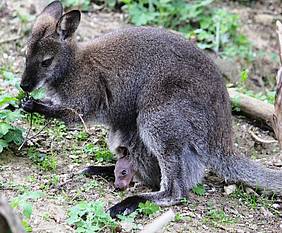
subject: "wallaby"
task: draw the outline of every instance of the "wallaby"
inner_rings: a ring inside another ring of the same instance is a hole
[[[116,189],[116,190],[120,190],[123,191],[127,189],[132,181],[133,181],[133,179],[135,172],[132,164],[127,156],[126,156],[118,159],[116,163],[114,172],[115,176],[115,180],[114,185]]]
[[[23,109],[29,112],[37,112],[49,117],[59,118],[69,122],[77,122],[81,120],[76,113],[82,114],[83,119],[106,125],[113,132],[120,132],[121,136],[133,135],[133,140],[129,140],[129,155],[135,170],[139,171],[146,180],[154,179],[155,174],[160,174],[160,191],[139,194],[127,198],[109,209],[111,216],[134,211],[140,202],[149,200],[163,206],[178,204],[197,183],[201,182],[207,167],[230,182],[242,182],[250,186],[268,189],[281,193],[282,189],[282,172],[266,168],[248,158],[236,156],[233,148],[232,139],[230,102],[224,81],[217,67],[207,55],[186,39],[162,29],[147,27],[131,27],[106,34],[88,43],[77,43],[74,34],[80,22],[80,11],[74,10],[63,14],[63,7],[59,1],[54,1],[48,5],[38,17],[33,27],[27,49],[25,70],[22,77],[21,88],[28,93],[42,85],[47,89],[46,99],[41,101],[28,100],[23,103]],[[147,151],[141,154],[137,152]]]

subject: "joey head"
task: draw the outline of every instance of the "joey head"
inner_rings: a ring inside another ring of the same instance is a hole
[[[230,101],[224,81],[218,69],[211,59],[191,42],[180,36],[159,28],[145,27],[134,27],[116,30],[87,43],[77,43],[75,33],[80,21],[80,11],[74,10],[63,14],[63,8],[60,1],[54,1],[47,6],[35,21],[27,47],[26,64],[21,83],[23,90],[29,92],[42,85],[47,91],[45,99],[37,102],[30,100],[23,103],[23,108],[29,112],[37,112],[49,117],[59,118],[69,123],[80,122],[79,114],[84,120],[106,125],[111,132],[118,132],[118,138],[122,143],[126,141],[130,159],[134,169],[149,187],[160,186],[159,190],[129,197],[109,209],[111,216],[134,211],[140,202],[151,201],[163,206],[167,206],[179,203],[195,185],[201,182],[207,168],[224,177],[226,181],[240,182],[253,187],[271,190],[278,193],[282,193],[282,171],[267,168],[248,158],[239,156],[233,150]],[[103,174],[105,170],[113,175],[115,167],[100,168],[94,172]]]
[[[126,157],[119,158],[116,163],[114,172],[115,174],[115,180],[114,185],[116,189],[116,190],[120,190],[122,191],[127,189],[133,179],[135,172],[133,168],[133,166],[128,157],[124,156]]]

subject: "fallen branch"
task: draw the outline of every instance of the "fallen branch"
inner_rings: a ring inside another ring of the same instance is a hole
[[[144,226],[143,230],[142,230],[138,233],[154,233],[158,232],[165,226],[171,222],[175,218],[175,214],[172,209],[171,209],[164,213],[160,216],[155,219],[150,223]]]
[[[272,126],[272,121],[273,117],[274,109],[273,105],[264,102],[255,98],[248,96],[237,91],[235,89],[229,88],[228,91],[232,104],[239,107],[240,111],[241,111],[250,117],[254,119],[257,119],[262,120],[268,124],[270,126]]]
[[[6,199],[2,197],[1,199],[0,197],[0,232],[22,233],[24,233],[25,232],[21,224],[19,219],[9,205]]]
[[[261,138],[254,133],[251,128],[248,130],[248,131],[253,139],[257,142],[264,144],[270,144],[276,142],[276,140],[268,140]]]
[[[280,148],[282,148],[282,101],[282,67],[279,68],[276,79],[276,89],[275,102],[274,106],[275,110],[273,116],[273,127],[274,131],[279,143]],[[279,44],[279,48],[280,50],[279,55],[281,63],[282,65],[282,25],[280,21],[277,21],[276,25],[277,27],[277,31]]]
[[[2,40],[0,42],[0,46],[2,44],[11,42],[17,40],[21,39],[23,36],[24,35],[19,35],[21,36],[16,36],[8,39]]]

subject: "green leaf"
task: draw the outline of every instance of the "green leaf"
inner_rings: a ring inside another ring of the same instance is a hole
[[[30,93],[31,97],[32,97],[36,100],[39,100],[44,98],[46,93],[46,89],[42,87],[43,88],[39,88],[35,90]]]
[[[8,71],[3,71],[2,74],[4,79],[9,81],[14,80],[15,77],[13,73]]]
[[[160,207],[156,204],[152,202],[148,201],[144,202],[146,203],[140,203],[138,207],[138,210],[145,215],[149,216],[150,215],[155,213],[160,210]]]
[[[15,111],[12,111],[8,110],[7,112],[6,110],[5,117],[6,121],[11,122],[15,122],[17,120],[21,119],[22,116],[19,110]],[[1,117],[1,111],[0,113],[0,119]]]
[[[32,212],[32,204],[28,202],[24,202],[23,204],[22,202],[23,214],[25,217],[25,218],[30,219]]]
[[[248,78],[248,70],[246,69],[245,71],[244,69],[241,73],[241,81],[245,82]]]
[[[12,130],[8,130],[10,131],[3,137],[7,143],[11,143],[12,142],[16,144],[16,145],[20,145],[22,143],[23,139],[23,137],[22,130],[18,128],[13,128]]]
[[[1,107],[5,104],[16,104],[14,103],[18,100],[14,97],[9,96],[7,95],[3,95],[5,96],[0,96],[0,107]]]
[[[198,185],[192,188],[192,192],[199,196],[204,196],[205,194],[205,189],[203,185],[202,184],[198,184]]]
[[[9,124],[5,122],[0,122],[0,137],[2,137],[8,133],[10,129],[13,129],[13,127]]]
[[[22,224],[26,232],[32,232],[33,229],[32,228],[29,224],[28,221],[24,220],[23,219]]]

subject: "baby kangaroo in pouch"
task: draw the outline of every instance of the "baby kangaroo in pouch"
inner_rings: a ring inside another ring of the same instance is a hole
[[[231,122],[231,111],[228,93],[223,79],[217,67],[209,57],[192,43],[181,37],[165,30],[151,27],[132,27],[111,32],[87,43],[77,43],[75,33],[79,25],[81,14],[77,9],[63,14],[63,8],[60,1],[54,1],[47,6],[37,18],[31,32],[31,37],[27,45],[26,64],[21,83],[22,89],[28,93],[41,86],[46,89],[46,98],[40,101],[26,100],[22,105],[27,112],[37,112],[49,117],[59,118],[68,123],[81,122],[78,114],[82,114],[84,120],[106,125],[115,137],[109,144],[114,143],[126,144],[129,152],[128,158],[134,169],[148,186],[158,190],[129,197],[109,209],[111,216],[123,213],[131,213],[137,208],[139,203],[149,200],[163,206],[178,204],[182,198],[187,196],[192,187],[201,182],[207,167],[230,182],[242,182],[249,186],[272,190],[278,193],[282,193],[282,172],[273,169],[269,169],[250,159],[236,155],[233,148]],[[104,174],[101,168],[90,167],[93,174]],[[113,175],[115,168],[104,168]]]

